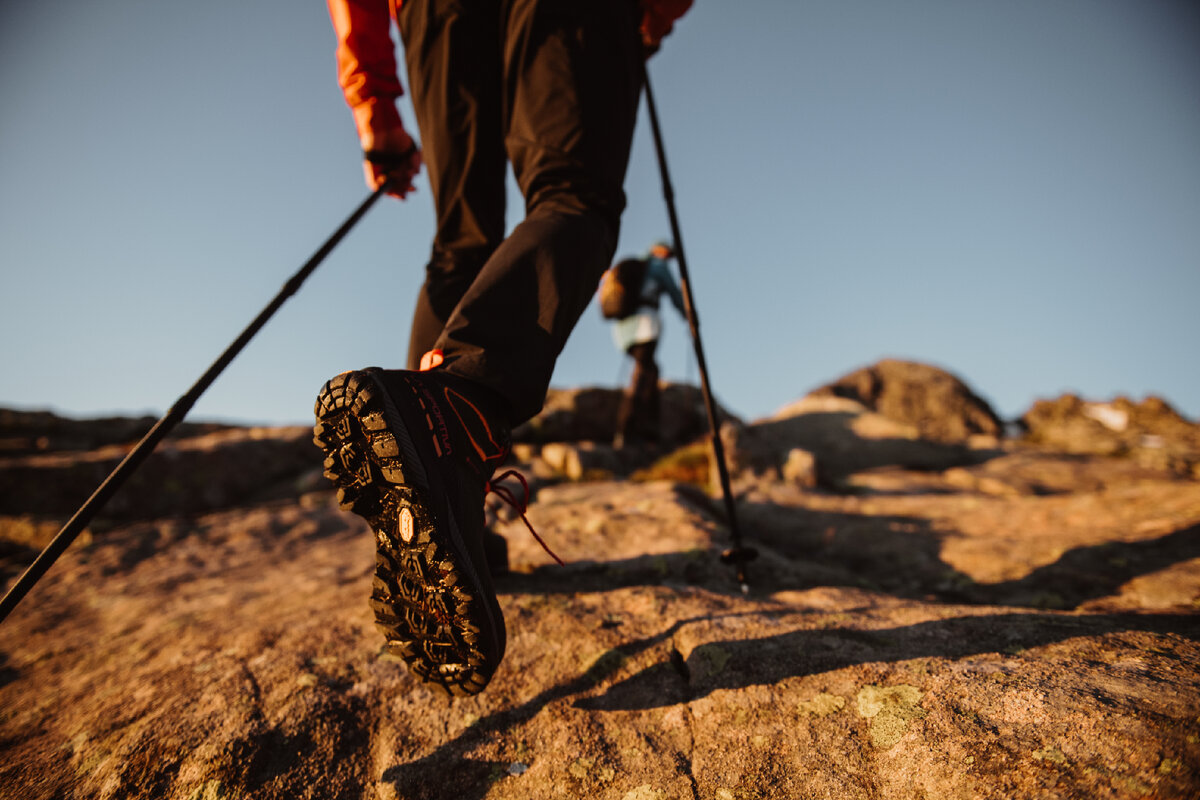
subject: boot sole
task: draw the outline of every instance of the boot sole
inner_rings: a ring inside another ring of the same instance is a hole
[[[369,604],[390,653],[402,659],[420,679],[440,686],[451,696],[475,695],[485,687],[497,665],[487,658],[480,640],[485,626],[494,626],[479,580],[466,559],[460,537],[454,535],[452,519],[440,527],[432,510],[430,482],[412,436],[385,390],[366,372],[348,372],[329,380],[318,395],[313,441],[325,452],[324,473],[336,486],[339,506],[366,519],[374,533],[377,547],[376,567]]]

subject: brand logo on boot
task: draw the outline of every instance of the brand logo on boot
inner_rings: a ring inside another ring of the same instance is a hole
[[[448,455],[453,452],[449,431],[443,414],[435,396],[425,386],[418,386],[419,392],[424,399],[422,405],[426,411],[426,422],[434,435],[433,442],[439,458]]]
[[[414,534],[414,519],[411,510],[405,507],[400,510],[399,519],[399,533],[403,542],[408,543],[412,542]]]

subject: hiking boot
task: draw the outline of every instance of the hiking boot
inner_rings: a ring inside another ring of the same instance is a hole
[[[370,603],[390,652],[404,660],[418,677],[442,687],[451,695],[472,695],[484,689],[503,657],[506,640],[505,627],[484,552],[484,497],[494,469],[506,459],[509,448],[508,428],[502,415],[482,397],[480,387],[442,371],[416,372],[370,368],[341,374],[327,382],[316,399],[314,441],[325,451],[325,475],[337,485],[339,506],[365,518],[374,532],[377,548],[376,569]]]

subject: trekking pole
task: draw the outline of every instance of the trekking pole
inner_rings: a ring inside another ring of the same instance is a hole
[[[181,421],[201,395],[279,308],[300,286],[383,193],[387,187],[386,183],[369,195],[334,233],[283,287],[274,299],[208,369],[189,391],[182,396],[125,457],[26,570],[0,601],[0,622],[2,622],[128,478],[150,454],[160,441]]]
[[[706,409],[712,433],[713,451],[730,527],[732,546],[721,554],[722,562],[734,564],[738,581],[744,593],[748,591],[745,564],[757,556],[757,550],[743,545],[720,432],[715,403],[711,392],[705,358],[699,331],[699,322],[691,290],[691,285],[674,200],[674,195],[669,175],[661,132],[648,74],[646,71],[644,83],[647,104],[673,239],[674,251],[679,267],[685,311],[693,342]]]

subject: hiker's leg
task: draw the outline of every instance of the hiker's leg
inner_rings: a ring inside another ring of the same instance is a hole
[[[640,439],[653,438],[658,436],[647,436],[646,431],[657,431],[657,415],[653,421],[647,419],[647,415],[656,413],[656,404],[652,395],[657,393],[658,371],[654,356],[656,341],[633,344],[627,351],[634,361],[630,383],[623,394],[616,427],[617,441],[625,443]]]
[[[655,357],[657,344],[657,340],[647,343],[646,363],[643,368],[643,381],[640,387],[639,405],[643,408],[639,418],[643,424],[642,429],[644,437],[651,441],[657,442],[661,440],[661,410],[660,373]]]
[[[635,122],[642,72],[642,54],[634,3],[630,0],[513,0],[505,5],[504,92],[507,105],[506,146],[526,204],[527,217],[495,251],[453,314],[437,344],[445,353],[447,370],[491,387],[508,400],[516,424],[540,410],[556,359],[612,258],[624,203],[623,181]]]
[[[424,283],[418,295],[410,336],[408,367],[416,370],[422,355],[434,345],[450,315],[504,236],[506,154],[503,147],[500,23],[502,10],[500,0],[474,0],[470,4],[437,0],[406,0],[398,17],[407,66],[410,94],[419,127],[423,159],[431,188],[436,218],[436,230]]]
[[[626,352],[634,361],[629,385],[623,391],[616,419],[614,442],[621,446],[631,434],[631,427],[635,411],[635,388],[639,379],[640,366],[637,351],[639,345],[635,344],[629,347]]]
[[[626,433],[627,437],[655,441],[659,440],[659,372],[655,357],[657,340],[637,344],[630,350],[635,358],[635,366],[631,388],[632,420]]]

